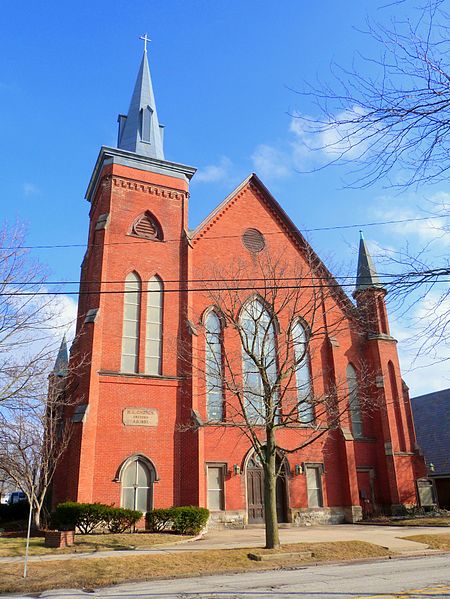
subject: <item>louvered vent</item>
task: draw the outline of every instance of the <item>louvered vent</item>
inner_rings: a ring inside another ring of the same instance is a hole
[[[264,237],[261,232],[253,228],[248,228],[244,233],[242,239],[243,243],[247,250],[253,253],[257,253],[261,251],[265,248],[265,241]]]
[[[137,220],[133,227],[133,233],[138,236],[148,239],[161,239],[160,230],[157,224],[147,212],[141,218]]]

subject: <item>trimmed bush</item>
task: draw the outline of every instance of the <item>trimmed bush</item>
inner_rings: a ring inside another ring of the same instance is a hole
[[[106,527],[112,533],[121,533],[135,525],[138,520],[142,517],[142,513],[134,510],[105,505],[100,503],[88,503],[67,502],[58,504],[52,515],[52,527],[62,530],[74,530],[77,528],[82,534],[88,534],[100,527]]]
[[[151,511],[146,513],[146,528],[151,532],[161,532],[165,530],[171,530],[173,523],[174,515],[173,510],[176,508],[168,508],[166,509],[155,509]]]
[[[107,520],[106,525],[110,533],[122,533],[131,528],[142,518],[143,514],[139,511],[123,508],[109,507],[107,514]]]
[[[160,532],[166,530],[170,530],[177,534],[199,534],[206,524],[209,517],[209,509],[192,506],[185,506],[183,507],[174,507],[166,509],[159,509],[146,513],[146,519],[147,529],[153,532]]]
[[[74,530],[78,528],[82,534],[88,534],[92,532],[97,528],[107,522],[109,506],[98,503],[88,503],[67,502],[58,504],[52,516],[52,522],[59,530]]]

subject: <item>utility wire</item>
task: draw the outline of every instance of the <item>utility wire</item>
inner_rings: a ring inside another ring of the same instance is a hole
[[[232,278],[192,279],[164,279],[164,284],[173,283],[183,284],[190,283],[205,283],[250,282],[270,281],[271,279],[277,281],[303,281],[307,280],[316,281],[329,281],[333,278],[339,280],[344,281],[348,280],[354,282],[358,279],[358,275],[338,276],[340,275],[320,276],[309,276],[287,277],[277,276],[271,278],[269,274],[267,277]],[[80,284],[85,285],[94,284],[98,285],[109,284],[124,284],[126,280],[79,280],[75,281],[44,281],[40,282],[26,281],[22,282],[12,281],[1,281],[0,286],[35,286],[40,285],[44,286],[51,285],[76,285]],[[422,271],[412,271],[404,273],[377,273],[378,279],[388,279],[384,282],[389,285],[389,279],[406,279],[410,277],[427,277],[429,278],[450,275],[450,268],[444,268],[440,267],[435,269],[430,269]]]
[[[203,293],[212,292],[246,291],[263,290],[300,289],[319,289],[319,285],[300,285],[273,285],[234,287],[220,287],[188,288],[190,287],[167,289],[144,289],[84,291],[80,291],[18,292],[1,292],[0,296],[12,296],[16,297],[21,296],[48,296],[71,295],[78,295],[82,296],[87,295],[129,294],[138,293],[179,293],[186,292],[190,293],[197,292]],[[417,285],[420,281],[410,281],[406,282],[402,281],[386,283],[390,287],[396,287],[409,288]],[[354,284],[340,284],[331,282],[325,287],[333,288],[354,287]],[[450,283],[450,279],[445,279],[439,282]]]
[[[359,228],[392,224],[397,224],[435,219],[448,218],[448,215],[421,217],[404,219],[380,221],[323,227],[303,229],[299,232],[318,232],[348,229]],[[94,247],[108,246],[127,245],[139,243],[149,243],[147,239],[134,238],[133,241],[112,242],[93,244],[59,244],[37,245],[22,245],[18,247],[6,247],[1,249],[5,250],[30,249],[52,249]],[[241,234],[237,235],[210,236],[198,238],[206,241],[221,239],[229,239],[241,237]],[[268,232],[266,231],[262,233],[266,235],[287,234],[283,231],[276,231]],[[170,242],[180,242],[180,238],[169,239],[161,240],[165,243]],[[296,229],[291,231],[293,233],[300,231]]]

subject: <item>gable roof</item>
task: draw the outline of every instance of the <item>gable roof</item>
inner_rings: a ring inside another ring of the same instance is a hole
[[[312,258],[311,262],[311,266],[316,272],[320,273],[331,282],[330,289],[343,308],[355,315],[356,308],[342,288],[299,230],[288,215],[261,180],[255,173],[251,173],[248,177],[241,182],[198,226],[195,230],[191,231],[189,235],[190,241],[194,243],[200,239],[220,218],[223,213],[229,208],[233,199],[242,191],[247,187],[253,187],[277,220],[280,225],[301,251],[307,251]]]
[[[411,399],[411,403],[417,439],[418,443],[421,448],[426,460],[427,464],[433,463],[435,469],[433,475],[450,475],[450,388],[416,397]]]

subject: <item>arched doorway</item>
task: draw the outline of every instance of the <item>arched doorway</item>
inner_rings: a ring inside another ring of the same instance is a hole
[[[262,465],[255,453],[248,460],[246,468],[247,496],[247,501],[248,523],[260,523],[264,522],[264,473]],[[276,484],[277,510],[278,523],[287,522],[288,495],[287,488],[286,466],[284,461],[277,455],[277,469],[280,469]]]

